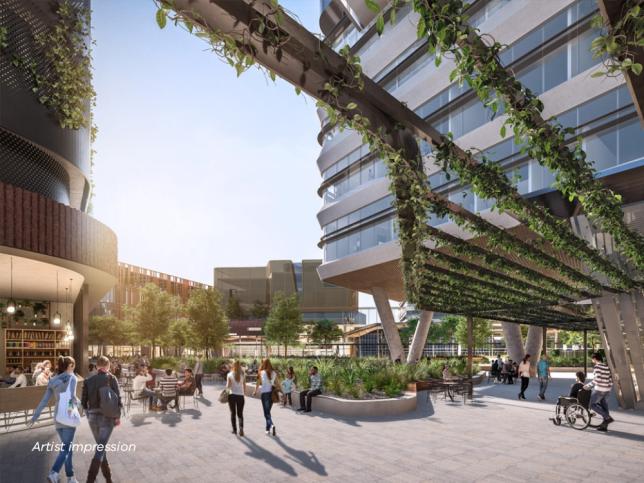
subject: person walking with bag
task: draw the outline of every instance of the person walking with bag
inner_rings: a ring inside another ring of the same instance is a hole
[[[239,423],[239,436],[244,437],[243,422],[243,412],[245,400],[245,375],[240,364],[239,360],[235,360],[231,370],[227,375],[227,383],[226,388],[229,392],[228,399],[228,403],[230,411],[232,428],[232,433],[237,435],[237,420]]]
[[[266,434],[268,435],[272,432],[274,437],[276,434],[276,428],[272,420],[271,411],[273,404],[273,394],[276,381],[276,373],[273,368],[269,359],[267,358],[263,360],[258,374],[256,386],[253,396],[255,396],[261,388],[261,399],[263,411],[266,422]]]
[[[57,365],[57,375],[49,380],[46,391],[27,426],[31,428],[53,395],[56,401],[54,413],[55,417],[55,428],[62,443],[62,447],[47,478],[50,483],[56,483],[60,481],[59,473],[64,464],[68,483],[79,483],[74,474],[72,456],[72,446],[76,428],[80,423],[80,415],[78,410],[79,402],[76,396],[77,379],[74,373],[75,362],[73,358],[60,356]]]
[[[526,354],[519,365],[518,370],[518,374],[521,380],[521,389],[518,398],[526,401],[525,392],[528,387],[530,378],[530,354]]]
[[[87,483],[95,483],[99,468],[108,483],[112,483],[111,470],[105,454],[105,449],[114,427],[119,425],[122,406],[118,382],[114,376],[109,372],[110,362],[106,356],[100,356],[97,361],[97,367],[98,373],[84,382],[82,398],[82,406],[87,412],[90,427],[97,445],[96,451],[89,468],[87,479]]]

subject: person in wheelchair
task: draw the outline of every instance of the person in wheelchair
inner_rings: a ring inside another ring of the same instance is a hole
[[[588,409],[590,401],[590,391],[584,390],[584,384],[586,377],[584,372],[578,371],[576,374],[576,382],[572,385],[568,396],[559,396],[555,411],[557,420],[561,421],[563,415],[568,407],[574,404],[579,404]]]
[[[576,381],[571,387],[569,397],[577,399],[579,391],[584,387],[585,379],[586,379],[585,374],[584,372],[580,371],[579,370],[576,374]]]

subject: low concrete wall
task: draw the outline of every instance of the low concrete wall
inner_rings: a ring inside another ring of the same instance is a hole
[[[359,418],[363,418],[402,415],[416,410],[416,394],[412,392],[405,392],[403,396],[396,398],[361,400],[357,400],[345,399],[334,396],[322,394],[313,398],[312,405],[312,409],[323,413],[342,417]],[[293,391],[292,395],[294,408],[299,408],[299,391]],[[246,384],[246,396],[252,396],[255,386],[254,384]]]

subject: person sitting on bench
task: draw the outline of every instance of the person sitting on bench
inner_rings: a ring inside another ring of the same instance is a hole
[[[311,412],[312,398],[322,393],[322,382],[321,377],[318,372],[318,368],[314,365],[309,372],[309,389],[304,391],[300,392],[300,407],[297,411]],[[305,398],[306,400],[306,406],[305,403]]]

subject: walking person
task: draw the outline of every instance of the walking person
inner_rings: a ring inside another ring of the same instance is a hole
[[[268,435],[272,432],[274,437],[276,434],[276,428],[272,420],[271,411],[273,404],[272,395],[276,380],[276,373],[273,368],[269,359],[267,358],[262,361],[257,379],[256,387],[253,393],[254,397],[261,388],[261,399],[264,415],[266,422],[266,434]]]
[[[56,483],[60,481],[59,473],[64,465],[68,483],[79,483],[74,474],[72,455],[72,446],[77,425],[81,422],[78,412],[79,402],[76,396],[77,379],[74,373],[75,361],[71,356],[60,356],[57,365],[57,375],[49,380],[46,391],[27,426],[31,428],[38,419],[42,411],[47,405],[51,397],[55,396],[55,428],[61,440],[62,447],[51,469],[47,478],[50,483]],[[66,410],[62,405],[67,406]]]
[[[312,398],[322,393],[322,380],[317,367],[313,366],[309,372],[309,389],[304,391],[300,391],[300,407],[297,411],[311,412]]]
[[[528,387],[530,378],[530,354],[526,354],[519,365],[517,371],[519,376],[521,380],[521,389],[518,398],[526,401],[525,392]]]
[[[195,378],[196,387],[196,391],[198,391],[198,396],[203,396],[203,391],[202,382],[204,371],[202,359],[201,355],[197,355],[197,359],[193,370]]]
[[[585,389],[593,389],[590,404],[590,408],[602,417],[604,421],[597,427],[597,431],[606,432],[608,425],[614,421],[609,412],[607,400],[612,388],[613,383],[610,369],[603,361],[603,356],[596,352],[592,354],[591,359],[594,365],[593,374],[593,380],[584,386]]]
[[[550,368],[550,364],[548,360],[548,357],[544,352],[541,356],[541,358],[537,364],[537,374],[539,382],[539,399],[545,400],[545,393],[547,389],[549,380],[551,377]]]
[[[90,465],[87,478],[87,483],[95,483],[99,468],[108,483],[112,483],[111,470],[105,454],[105,449],[114,427],[119,425],[122,406],[118,382],[116,378],[109,372],[110,362],[106,356],[100,356],[97,361],[97,374],[90,378],[86,379],[83,386],[82,405],[87,412],[90,427],[97,445],[95,453]]]
[[[226,388],[229,392],[228,401],[230,412],[232,428],[232,433],[237,435],[237,430],[239,425],[239,436],[244,437],[243,422],[243,412],[245,401],[245,375],[239,360],[235,360],[231,370],[227,375],[227,381]]]

